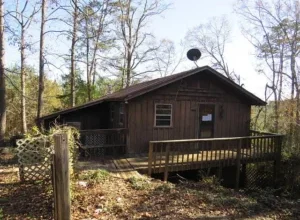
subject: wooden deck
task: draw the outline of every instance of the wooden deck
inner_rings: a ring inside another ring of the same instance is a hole
[[[127,179],[131,177],[142,177],[141,173],[142,174],[147,174],[149,170],[149,160],[148,155],[144,154],[137,154],[116,158],[112,158],[108,157],[100,160],[96,160],[80,161],[78,168],[81,170],[90,170],[103,169],[108,171],[114,176],[122,178]],[[167,164],[168,168],[168,172],[172,172],[188,170],[199,169],[211,167],[220,167],[232,166],[236,164],[237,155],[237,151],[229,151],[227,150],[220,153],[217,151],[206,151],[202,153],[175,155],[173,157],[169,157],[169,161]],[[274,154],[265,152],[264,157],[259,156],[255,156],[255,152],[254,152],[249,149],[242,149],[242,155],[241,164],[244,164],[252,162],[258,162],[274,160]],[[167,156],[163,155],[154,162],[153,160],[154,167],[151,172],[154,173],[164,173],[166,166],[166,157]],[[171,152],[171,154],[175,154],[177,152]],[[196,162],[197,156],[198,160]]]
[[[112,158],[108,157],[100,160],[96,160],[80,161],[78,164],[77,168],[80,170],[95,170],[100,169],[107,170],[111,175],[115,177],[127,179],[133,177],[142,178],[143,176],[138,171],[130,162],[130,158],[122,157],[124,158]]]
[[[154,141],[149,141],[149,154],[142,154],[126,155],[122,157],[106,157],[99,160],[91,160],[79,163],[79,169],[103,169],[107,170],[117,177],[128,178],[133,176],[137,177],[141,177],[140,173],[150,175],[154,173],[164,173],[164,180],[167,181],[169,172],[174,172],[199,169],[213,167],[217,167],[236,166],[236,182],[238,187],[240,169],[242,164],[263,162],[266,161],[275,161],[274,175],[276,176],[281,156],[281,147],[282,135],[263,133],[258,133],[254,136],[242,137],[217,138],[201,139],[176,140]]]

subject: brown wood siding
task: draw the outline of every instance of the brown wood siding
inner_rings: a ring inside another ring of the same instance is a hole
[[[47,130],[51,126],[52,126],[55,120],[59,124],[63,124],[69,122],[80,122],[81,124],[81,128],[79,128],[83,130],[88,129],[103,129],[108,128],[109,124],[109,107],[108,103],[102,103],[97,105],[72,112],[65,114],[59,116],[55,118],[51,118],[47,119],[44,121],[44,125]]]
[[[128,153],[144,153],[148,152],[148,145],[149,141],[154,140],[183,139],[188,139],[197,138],[198,132],[198,112],[199,104],[211,104],[215,105],[215,118],[214,137],[227,137],[244,136],[249,135],[250,115],[250,105],[241,97],[237,97],[229,88],[225,88],[220,84],[215,82],[214,79],[204,75],[195,75],[175,83],[174,83],[129,101],[127,105],[128,109],[128,118],[129,140]],[[173,115],[172,127],[164,128],[154,127],[154,119],[155,103],[161,103],[172,104],[172,117]],[[223,117],[220,116],[220,107],[223,106]]]

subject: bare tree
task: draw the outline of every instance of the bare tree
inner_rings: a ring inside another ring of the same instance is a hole
[[[5,54],[4,41],[4,1],[0,0],[0,144],[4,137],[6,129],[6,89],[5,78],[4,59]]]
[[[44,37],[45,33],[44,29],[46,21],[45,14],[46,14],[47,4],[47,0],[42,0],[41,10],[40,37],[40,41],[39,60],[39,89],[38,94],[37,113],[37,120],[39,120],[43,106],[43,102],[44,84],[44,75],[45,77],[44,68]]]
[[[296,63],[300,52],[300,44],[299,40],[300,28],[299,22],[300,14],[299,1],[284,1],[278,0],[271,3],[267,1],[261,0],[250,1],[240,0],[235,11],[247,22],[242,29],[245,35],[255,48],[257,52],[256,55],[264,61],[264,66],[259,70],[266,75],[269,81],[265,88],[271,90],[269,97],[274,98],[274,131],[278,133],[279,125],[279,110],[283,95],[283,84],[286,80],[290,86],[290,99],[291,105],[289,105],[290,119],[290,141],[292,141],[294,134],[294,127],[300,125],[300,117],[299,113],[300,107],[300,102],[299,98],[300,94],[299,85],[299,76]],[[294,109],[294,101],[296,104],[296,109]]]
[[[25,52],[28,47],[29,49],[31,45],[26,42],[26,37],[27,31],[31,24],[35,15],[39,12],[38,4],[35,2],[33,6],[29,6],[29,0],[25,1],[22,7],[20,7],[20,2],[17,0],[16,7],[14,11],[8,11],[7,14],[13,18],[16,22],[17,30],[13,30],[13,28],[9,28],[10,31],[14,39],[17,43],[19,47],[20,53],[20,64],[21,86],[21,90],[22,94],[21,103],[21,108],[22,128],[22,132],[25,133],[27,132],[26,108],[26,74],[25,70],[26,62],[26,56]]]
[[[107,35],[109,32],[108,28],[111,23],[112,25],[112,17],[110,16],[114,8],[111,0],[104,0],[100,1],[92,1],[83,6],[79,14],[80,18],[78,30],[81,32],[81,40],[83,44],[82,48],[86,50],[82,53],[85,57],[86,73],[87,87],[88,101],[92,100],[92,88],[95,82],[97,62],[100,50],[104,51],[111,40]]]
[[[215,69],[219,70],[225,74],[228,78],[240,84],[240,79],[239,75],[235,74],[235,72],[228,67],[225,56],[226,52],[225,53],[226,46],[231,40],[231,28],[228,21],[226,17],[217,18],[217,17],[212,18],[206,23],[201,24],[189,31],[186,36],[186,41],[188,41],[192,47],[196,47],[200,49],[204,56],[208,57],[211,61],[212,65]]]
[[[173,41],[165,39],[161,40],[160,44],[157,50],[155,52],[154,50],[155,57],[154,61],[155,69],[157,69],[160,74],[160,77],[162,77],[173,74],[176,70],[179,65],[182,61],[184,57],[185,51],[185,47],[183,47],[183,50],[179,53],[177,52]]]
[[[131,80],[135,77],[143,74],[156,71],[156,70],[149,69],[141,70],[138,74],[134,72],[139,66],[155,59],[155,56],[153,56],[153,52],[159,49],[148,41],[154,37],[151,33],[146,31],[147,29],[147,24],[151,19],[153,17],[161,14],[168,9],[169,5],[164,5],[161,1],[157,0],[145,0],[141,1],[127,0],[118,0],[118,4],[117,6],[119,13],[117,16],[117,24],[118,28],[116,33],[119,40],[122,46],[119,47],[121,54],[120,58],[123,59],[122,66],[115,65],[118,69],[122,69],[127,82],[125,84],[127,88],[131,84]]]
[[[77,40],[77,32],[78,14],[78,7],[77,0],[72,0],[73,10],[73,28],[72,33],[71,52],[71,63],[70,82],[70,87],[71,89],[70,94],[71,92],[70,101],[70,106],[73,107],[74,107],[76,103],[75,90],[75,74],[76,68],[75,63],[76,65],[75,58],[75,48]]]

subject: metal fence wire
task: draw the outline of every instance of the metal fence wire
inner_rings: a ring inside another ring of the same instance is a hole
[[[274,164],[271,160],[271,162],[269,162],[251,163],[246,165],[246,180],[245,182],[246,190],[256,190],[263,189],[269,187],[273,187],[274,185]]]

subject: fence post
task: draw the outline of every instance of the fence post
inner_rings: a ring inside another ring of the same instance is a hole
[[[71,220],[71,211],[70,188],[70,181],[69,160],[69,156],[68,141],[67,134],[55,134],[54,137],[54,151],[55,149],[54,160],[54,188],[55,192],[54,192],[56,200],[55,203],[55,208],[57,208],[55,215],[57,218],[56,220]]]
[[[169,159],[170,147],[170,143],[167,143],[166,147],[165,162],[164,177],[164,182],[167,182],[168,176],[168,169]]]
[[[236,176],[235,189],[237,192],[239,188],[240,174],[240,169],[241,151],[242,139],[239,139],[237,151],[236,162]]]
[[[152,161],[153,157],[152,159],[153,155],[153,143],[150,142],[149,144],[149,148],[148,163],[148,174],[151,178],[152,168]]]

